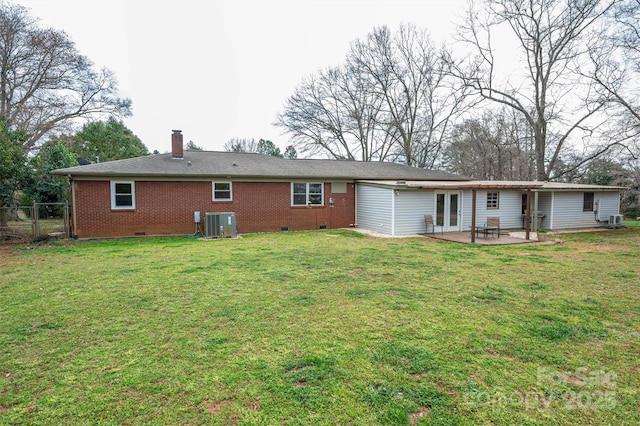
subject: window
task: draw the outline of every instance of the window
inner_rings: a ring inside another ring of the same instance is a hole
[[[445,208],[445,194],[443,193],[437,193],[436,196],[436,225],[439,226],[444,226]]]
[[[232,186],[231,182],[213,182],[212,186],[213,194],[213,201],[232,201]]]
[[[135,209],[135,185],[133,181],[111,181],[111,209]]]
[[[583,204],[583,211],[594,211],[594,193],[592,192],[586,192],[584,193]]]
[[[321,183],[310,183],[294,182],[292,185],[292,205],[296,206],[315,205],[323,205],[324,200],[323,197],[323,189],[324,185]]]
[[[488,192],[487,195],[487,203],[486,208],[489,209],[498,209],[499,207],[499,192]]]

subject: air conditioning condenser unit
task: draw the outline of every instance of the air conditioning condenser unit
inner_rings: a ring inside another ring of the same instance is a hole
[[[231,212],[225,212],[221,213],[205,213],[205,237],[214,238],[237,238],[236,221],[235,213]]]
[[[618,215],[610,215],[609,220],[609,224],[612,225],[622,225],[624,222],[624,216],[620,214],[616,214]]]

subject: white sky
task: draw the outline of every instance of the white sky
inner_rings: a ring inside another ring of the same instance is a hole
[[[207,150],[223,150],[223,146],[231,137],[269,139],[282,149],[288,144],[288,137],[271,124],[302,79],[323,68],[341,64],[352,40],[365,38],[376,26],[387,25],[394,32],[400,23],[413,23],[428,30],[434,40],[444,40],[451,36],[468,3],[463,0],[171,0],[13,0],[31,9],[32,16],[39,18],[42,25],[65,31],[75,43],[80,52],[88,57],[99,67],[107,67],[116,73],[122,96],[132,98],[133,116],[123,120],[151,151],[167,152],[170,148],[171,129],[183,130],[185,142],[191,140]]]

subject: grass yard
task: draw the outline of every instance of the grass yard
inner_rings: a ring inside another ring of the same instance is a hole
[[[234,240],[200,241],[187,238],[149,238],[58,243],[29,249],[0,247],[0,425],[116,424],[369,425],[512,425],[640,424],[640,227],[635,227],[623,230],[562,235],[563,244],[484,247],[441,242],[425,238],[393,239],[372,238],[348,231],[321,231],[246,235]]]

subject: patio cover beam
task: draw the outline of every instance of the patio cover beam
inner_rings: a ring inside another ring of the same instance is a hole
[[[472,187],[472,207],[471,212],[472,210],[471,223],[471,244],[475,243],[475,239],[476,215],[476,189]]]
[[[531,189],[527,189],[527,198],[525,216],[525,238],[526,240],[530,240],[531,216]]]

